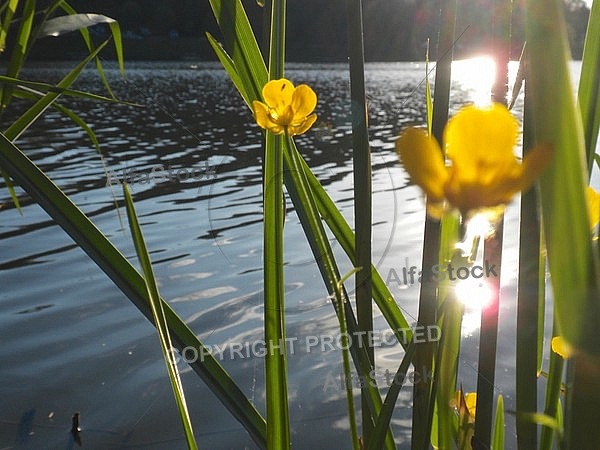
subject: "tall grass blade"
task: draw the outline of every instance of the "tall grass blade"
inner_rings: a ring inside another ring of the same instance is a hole
[[[528,0],[527,34],[529,47],[527,89],[531,89],[532,120],[537,143],[551,145],[555,152],[549,166],[542,175],[540,185],[543,222],[557,318],[561,336],[576,349],[573,358],[575,376],[565,416],[567,443],[572,448],[593,448],[600,439],[600,366],[596,332],[597,325],[600,321],[600,309],[598,287],[598,265],[591,241],[585,190],[588,178],[585,157],[585,141],[579,109],[575,105],[568,65],[570,57],[561,1]]]
[[[362,6],[361,0],[346,0],[346,6],[348,25],[348,39],[350,78],[353,158],[355,237],[356,267],[363,268],[356,273],[355,284],[356,307],[359,329],[367,335],[373,331],[372,283],[371,269],[372,263],[372,250],[371,246],[372,234],[372,190],[371,157],[367,125],[368,121],[365,81]],[[363,388],[362,399],[362,422],[364,443],[368,447],[373,429],[374,418],[370,414],[366,405],[368,401],[367,394]],[[367,343],[367,350],[373,370],[375,368],[374,351],[373,347]],[[368,374],[366,383],[372,383],[372,377]]]
[[[2,13],[4,14],[1,21],[0,36],[0,52],[4,52],[6,45],[6,40],[11,23],[13,17],[19,4],[19,0],[10,0],[4,4]]]
[[[475,419],[475,429],[473,441],[478,446],[475,448],[490,448],[493,422],[493,406],[495,394],[495,377],[499,311],[503,222],[503,218],[501,218],[494,235],[484,240],[484,261],[491,266],[497,265],[498,276],[488,278],[487,282],[490,294],[490,303],[481,311],[480,339],[477,375],[477,400],[476,405],[477,413]],[[537,362],[537,354],[534,353],[533,364]]]
[[[189,449],[194,450],[198,448],[195,439],[184,393],[182,384],[176,362],[173,357],[173,348],[163,305],[163,301],[160,296],[154,274],[151,261],[134,206],[132,198],[127,184],[123,184],[123,189],[130,230],[133,238],[136,251],[144,275],[144,279],[148,292],[153,319],[158,334],[162,352],[178,407]]]
[[[578,100],[582,118],[588,166],[588,174],[591,174],[600,125],[600,1],[592,2],[582,60],[581,72],[578,93]]]
[[[492,443],[491,450],[504,450],[504,427],[505,423],[504,416],[504,409],[503,396],[499,395],[497,399],[497,404],[494,425]],[[534,447],[522,447],[525,448],[536,448]]]
[[[283,168],[283,137],[266,131],[263,173],[264,249],[264,323],[265,341],[270,346],[265,356],[267,441],[269,449],[289,449],[291,444],[288,403],[285,327],[285,306],[283,234],[284,217]],[[285,48],[285,20],[286,4],[285,0],[272,0],[272,8],[269,61],[269,79],[278,79],[283,77]]]
[[[441,13],[440,30],[437,46],[437,58],[434,91],[432,125],[432,134],[439,142],[443,142],[443,131],[448,118],[450,88],[457,5],[457,0],[442,0],[441,5]],[[412,443],[412,450],[423,450],[429,446],[434,412],[434,396],[431,380],[421,376],[421,381],[413,386]],[[418,322],[420,326],[430,326],[437,325],[438,319],[438,307],[437,284],[428,279],[420,285]],[[439,257],[441,238],[441,226],[439,222],[426,216],[425,222],[422,267],[427,270],[440,262]],[[437,343],[429,342],[418,346],[415,353],[414,365],[416,369],[428,373],[433,371],[434,356],[437,352]]]
[[[564,361],[562,357],[551,350],[549,360],[548,379],[546,384],[546,388],[544,414],[549,417],[558,419],[557,413],[558,413],[557,407],[560,403],[560,397],[562,384]],[[541,430],[540,441],[540,450],[551,450],[554,436],[554,428],[547,426],[543,426]],[[558,328],[555,320],[553,326],[553,336],[558,335]]]
[[[535,189],[530,189],[521,195],[519,245],[519,262],[517,300],[516,357],[516,412],[532,413],[537,411],[537,384],[539,353],[541,349],[539,338],[543,338],[544,316],[539,314],[544,302],[543,281],[539,278],[545,271],[545,266],[541,267],[541,245],[540,222],[538,214],[538,196]],[[537,448],[537,428],[534,422],[517,420],[516,426],[519,448]],[[529,127],[530,121],[525,119],[525,128],[523,134],[523,151],[525,155],[531,149],[534,138]],[[525,104],[528,105],[530,92],[526,89],[525,96]],[[527,107],[525,114],[529,113]]]
[[[381,448],[384,442],[386,432],[390,425],[396,402],[414,356],[415,344],[412,340],[408,347],[399,367],[394,376],[393,381],[386,395],[383,405],[377,418],[375,426],[369,443],[367,447],[368,450],[376,450]]]
[[[35,11],[35,0],[26,0],[23,10],[19,28],[17,32],[16,39],[10,58],[6,74],[7,77],[17,78],[21,70],[25,57],[30,38]],[[0,91],[2,93],[0,101],[0,110],[6,109],[10,99],[13,88],[4,86]]]
[[[32,162],[4,134],[0,134],[0,164],[10,175],[71,237],[110,278],[116,285],[148,319],[152,322],[148,292],[143,277],[71,200]],[[202,344],[195,334],[169,306],[164,304],[165,313],[174,344],[179,349],[187,348],[195,350],[202,357],[189,364],[238,421],[243,425],[260,448],[266,448],[266,424],[262,417],[225,370]]]

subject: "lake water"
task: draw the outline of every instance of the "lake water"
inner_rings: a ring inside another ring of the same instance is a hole
[[[224,71],[218,65],[182,63],[129,63],[126,82],[120,81],[117,70],[109,65],[107,72],[117,97],[145,107],[100,104],[79,100],[64,100],[96,131],[112,182],[128,178],[162,294],[217,357],[256,406],[264,413],[264,359],[248,346],[262,339],[261,134]],[[69,432],[73,413],[80,411],[84,449],[187,449],[154,327],[50,218],[19,189],[23,217],[13,208],[4,185],[0,184],[0,441],[0,448],[62,449],[75,447]],[[337,321],[293,208],[288,200],[285,234],[287,332],[295,346],[289,355],[289,392],[293,448],[350,448],[345,395],[340,383],[341,353],[336,347]],[[393,270],[420,265],[424,209],[420,191],[410,184],[394,153],[394,137],[406,123],[424,123],[424,64],[400,63],[367,65],[370,134],[373,157],[373,257],[384,278]],[[17,144],[60,186],[130,260],[137,264],[133,245],[127,229],[123,230],[101,160],[84,132],[56,111],[49,111]],[[341,65],[292,65],[286,75],[296,83],[309,83],[319,95],[317,127],[297,140],[302,154],[351,224],[353,220],[351,134],[348,70]],[[199,446],[208,449],[254,449],[254,442],[190,369],[181,364],[183,382]],[[496,389],[505,396],[506,409],[514,409],[514,347],[517,221],[515,201],[507,211]],[[482,94],[479,79],[488,72],[487,65],[458,63],[452,95],[452,110]],[[462,385],[468,392],[476,387],[477,313],[465,316],[464,342],[459,361]],[[377,380],[385,386],[386,371],[395,371],[403,353],[399,347],[386,343],[384,319],[376,313],[376,327],[384,338],[377,348]],[[411,389],[407,387],[399,399],[393,423],[399,448],[409,448]],[[392,293],[411,324],[416,321],[418,285],[391,284]],[[33,78],[56,80],[69,66],[39,66],[27,73]],[[97,75],[91,69],[82,75],[78,88],[102,91]],[[514,440],[514,420],[507,415],[507,449]],[[340,258],[342,272],[351,269],[346,259]],[[309,335],[319,339],[316,345],[306,345]],[[121,200],[120,186],[114,185],[114,195]]]

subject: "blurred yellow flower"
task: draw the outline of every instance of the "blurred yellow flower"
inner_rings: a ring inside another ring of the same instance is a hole
[[[588,186],[586,191],[587,197],[588,210],[590,222],[590,228],[593,230],[600,221],[600,194],[592,188]]]
[[[440,215],[446,203],[453,207],[458,208],[464,216],[471,211],[501,206],[509,202],[514,194],[530,187],[551,159],[552,149],[548,146],[539,146],[531,150],[521,164],[512,152],[518,140],[518,123],[505,106],[494,102],[490,107],[482,108],[470,105],[462,108],[448,123],[444,131],[444,144],[445,154],[451,165],[447,167],[444,162],[443,154],[437,141],[420,128],[408,128],[401,134],[396,143],[396,147],[405,168],[415,183],[423,189],[433,206],[433,215]]]
[[[253,109],[255,120],[259,126],[275,134],[286,133],[291,136],[305,133],[314,123],[318,117],[313,112],[317,102],[317,97],[314,91],[308,86],[303,84],[296,87],[288,80],[284,78],[276,80],[270,80],[262,89],[263,102],[253,101]]]
[[[551,347],[552,351],[558,354],[564,359],[568,359],[571,352],[570,348],[562,338],[561,336],[557,336],[552,338],[551,343]]]
[[[455,392],[454,396],[451,401],[451,405],[458,413],[460,417],[467,418],[467,423],[473,423],[475,419],[476,413],[477,393],[475,392],[464,394],[462,388]]]

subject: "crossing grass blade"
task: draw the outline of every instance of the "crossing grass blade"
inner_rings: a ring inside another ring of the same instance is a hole
[[[189,450],[196,450],[198,447],[195,439],[182,384],[177,364],[173,357],[173,348],[163,305],[164,301],[160,296],[154,274],[151,261],[138,219],[130,192],[127,184],[122,184],[130,230],[133,238],[136,251],[144,276],[144,280],[148,293],[152,315],[155,327],[158,333],[161,348],[175,397],[182,422]]]

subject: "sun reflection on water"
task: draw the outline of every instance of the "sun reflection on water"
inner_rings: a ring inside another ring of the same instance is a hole
[[[494,60],[490,57],[482,56],[463,60],[457,60],[452,63],[452,79],[465,92],[467,100],[481,107],[489,105],[491,101],[491,94],[494,81],[496,74],[496,66]]]

